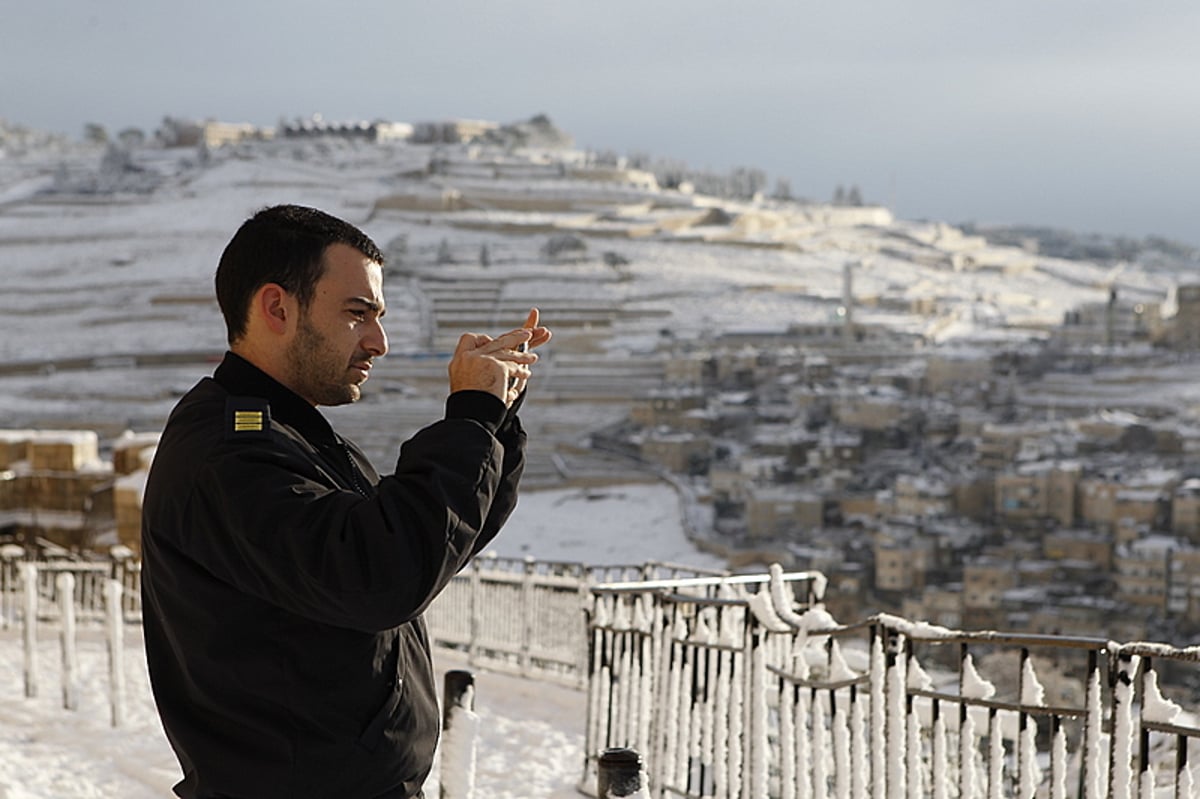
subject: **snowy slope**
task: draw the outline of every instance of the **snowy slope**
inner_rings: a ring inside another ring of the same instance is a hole
[[[141,644],[135,635],[127,644],[127,724],[121,729],[112,730],[107,702],[107,659],[105,642],[94,635],[81,640],[79,648],[81,703],[75,712],[60,708],[58,647],[51,634],[40,646],[41,695],[30,700],[23,697],[20,637],[16,630],[0,631],[0,799],[163,799],[181,775],[154,711]],[[582,772],[583,720],[586,705],[582,691],[476,670],[476,711],[480,717],[476,765],[476,795],[505,799],[561,799],[578,796],[573,787]],[[458,655],[439,652],[434,661],[438,672],[467,668]],[[439,761],[425,790],[431,798],[438,795]]]

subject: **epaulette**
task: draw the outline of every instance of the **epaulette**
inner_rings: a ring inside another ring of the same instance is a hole
[[[270,406],[267,400],[255,397],[242,397],[232,396],[227,399],[225,416],[226,420],[225,431],[225,439],[264,439],[270,437]]]

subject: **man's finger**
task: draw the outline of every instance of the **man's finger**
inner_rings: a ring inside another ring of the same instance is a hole
[[[473,351],[476,347],[474,334],[468,333],[463,333],[460,337],[456,346],[455,354]]]
[[[525,328],[519,328],[506,332],[490,342],[495,346],[490,347],[488,351],[494,353],[504,350],[518,350],[522,344],[526,344],[530,341],[534,334],[532,330]]]
[[[475,350],[493,341],[492,337],[482,334],[477,334],[468,332],[461,335],[456,348],[456,352],[467,352]]]

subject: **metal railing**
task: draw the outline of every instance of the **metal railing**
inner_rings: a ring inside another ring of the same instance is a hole
[[[484,666],[581,686],[587,675],[587,633],[584,617],[592,585],[613,581],[675,579],[720,573],[716,571],[658,562],[635,565],[591,566],[579,563],[487,556],[478,558],[446,587],[425,613],[433,644],[466,651],[471,665]]]
[[[1200,736],[1190,694],[1178,683],[1167,698],[1159,681],[1182,669],[1194,677],[1200,649],[1141,643],[1121,644],[1098,639],[955,631],[880,614],[853,625],[839,625],[817,604],[824,582],[815,574],[786,575],[776,567],[758,583],[725,581],[696,593],[696,583],[598,585],[592,589],[587,730],[581,791],[595,785],[595,754],[619,746],[643,753],[652,796],[764,799],[859,798],[879,799],[1108,798],[1198,796],[1188,750]]]

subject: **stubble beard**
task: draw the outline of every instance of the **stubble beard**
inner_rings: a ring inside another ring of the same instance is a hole
[[[303,314],[298,327],[297,336],[288,350],[287,359],[294,389],[299,394],[314,405],[333,406],[353,403],[361,398],[361,387],[349,379],[348,374],[350,365],[310,323],[307,316]]]

